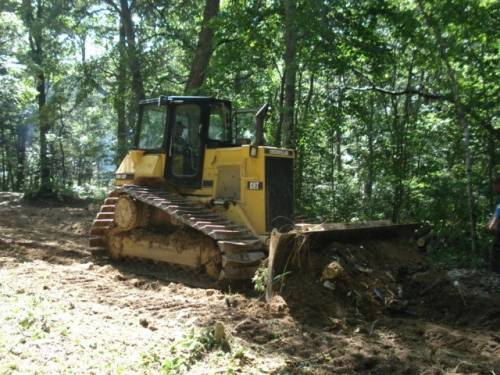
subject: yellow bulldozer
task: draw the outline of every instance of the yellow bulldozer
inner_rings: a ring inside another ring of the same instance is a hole
[[[233,111],[231,102],[210,97],[178,96],[162,96],[140,102],[140,125],[138,143],[127,154],[116,171],[115,180],[116,187],[105,200],[91,228],[90,246],[95,249],[105,249],[113,259],[127,258],[144,258],[204,271],[215,280],[249,280],[269,254],[269,247],[282,248],[281,257],[286,253],[290,237],[307,234],[315,238],[341,238],[347,236],[366,236],[394,234],[415,230],[413,225],[396,225],[386,222],[355,224],[310,224],[297,221],[294,212],[294,150],[272,147],[263,145],[263,121],[269,106],[265,105],[255,111],[253,126],[245,125],[235,114],[246,112]],[[275,232],[289,232],[281,247],[278,236],[274,240],[269,240],[274,228]]]

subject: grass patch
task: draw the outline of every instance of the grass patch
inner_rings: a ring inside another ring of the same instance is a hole
[[[170,346],[169,351],[171,356],[164,361],[162,365],[162,372],[169,375],[174,374],[185,373],[189,371],[195,363],[203,359],[206,354],[216,349],[226,352],[230,351],[230,346],[226,339],[218,339],[215,330],[215,326],[204,328],[201,332],[197,332],[193,329],[182,339]]]

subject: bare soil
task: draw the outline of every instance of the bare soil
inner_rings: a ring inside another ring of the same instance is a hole
[[[395,248],[379,244],[330,244],[321,255],[311,254],[311,272],[291,274],[282,291],[269,303],[248,287],[221,291],[204,277],[170,267],[144,262],[113,262],[103,254],[92,255],[87,249],[87,233],[96,212],[81,205],[63,206],[23,203],[14,195],[2,194],[0,198],[0,373],[32,374],[37,373],[145,373],[296,374],[368,373],[375,374],[500,374],[500,278],[492,273],[466,270],[441,271],[431,268],[422,256],[409,251],[403,255]],[[229,346],[220,348],[206,345],[207,329],[214,326],[215,322],[222,322]],[[335,260],[343,267],[342,275],[331,279],[332,290],[324,287],[322,277],[325,265]]]

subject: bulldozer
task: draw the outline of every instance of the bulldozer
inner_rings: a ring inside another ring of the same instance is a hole
[[[137,142],[121,162],[115,174],[115,188],[104,201],[90,231],[90,248],[105,250],[113,259],[130,258],[148,259],[204,272],[216,280],[249,280],[268,257],[271,277],[275,273],[275,260],[287,256],[293,246],[287,246],[292,238],[303,238],[304,233],[314,239],[356,236],[391,235],[414,229],[412,225],[397,225],[386,222],[355,224],[320,224],[297,221],[294,211],[294,150],[264,145],[264,119],[269,108],[267,104],[253,111],[234,111],[231,101],[199,96],[162,96],[141,101],[139,107],[140,124]],[[255,115],[251,125],[240,120],[238,114],[251,112]]]

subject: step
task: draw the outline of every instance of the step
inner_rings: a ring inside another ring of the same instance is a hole
[[[93,221],[93,226],[98,227],[110,227],[113,223],[114,220],[112,219],[97,219]]]
[[[107,205],[116,204],[116,203],[118,200],[118,198],[116,197],[109,197],[105,199],[104,204],[105,205]]]
[[[113,219],[115,215],[114,212],[101,212],[97,214],[97,219]]]
[[[117,206],[114,205],[105,205],[101,206],[100,212],[113,212],[115,211],[115,207]]]

